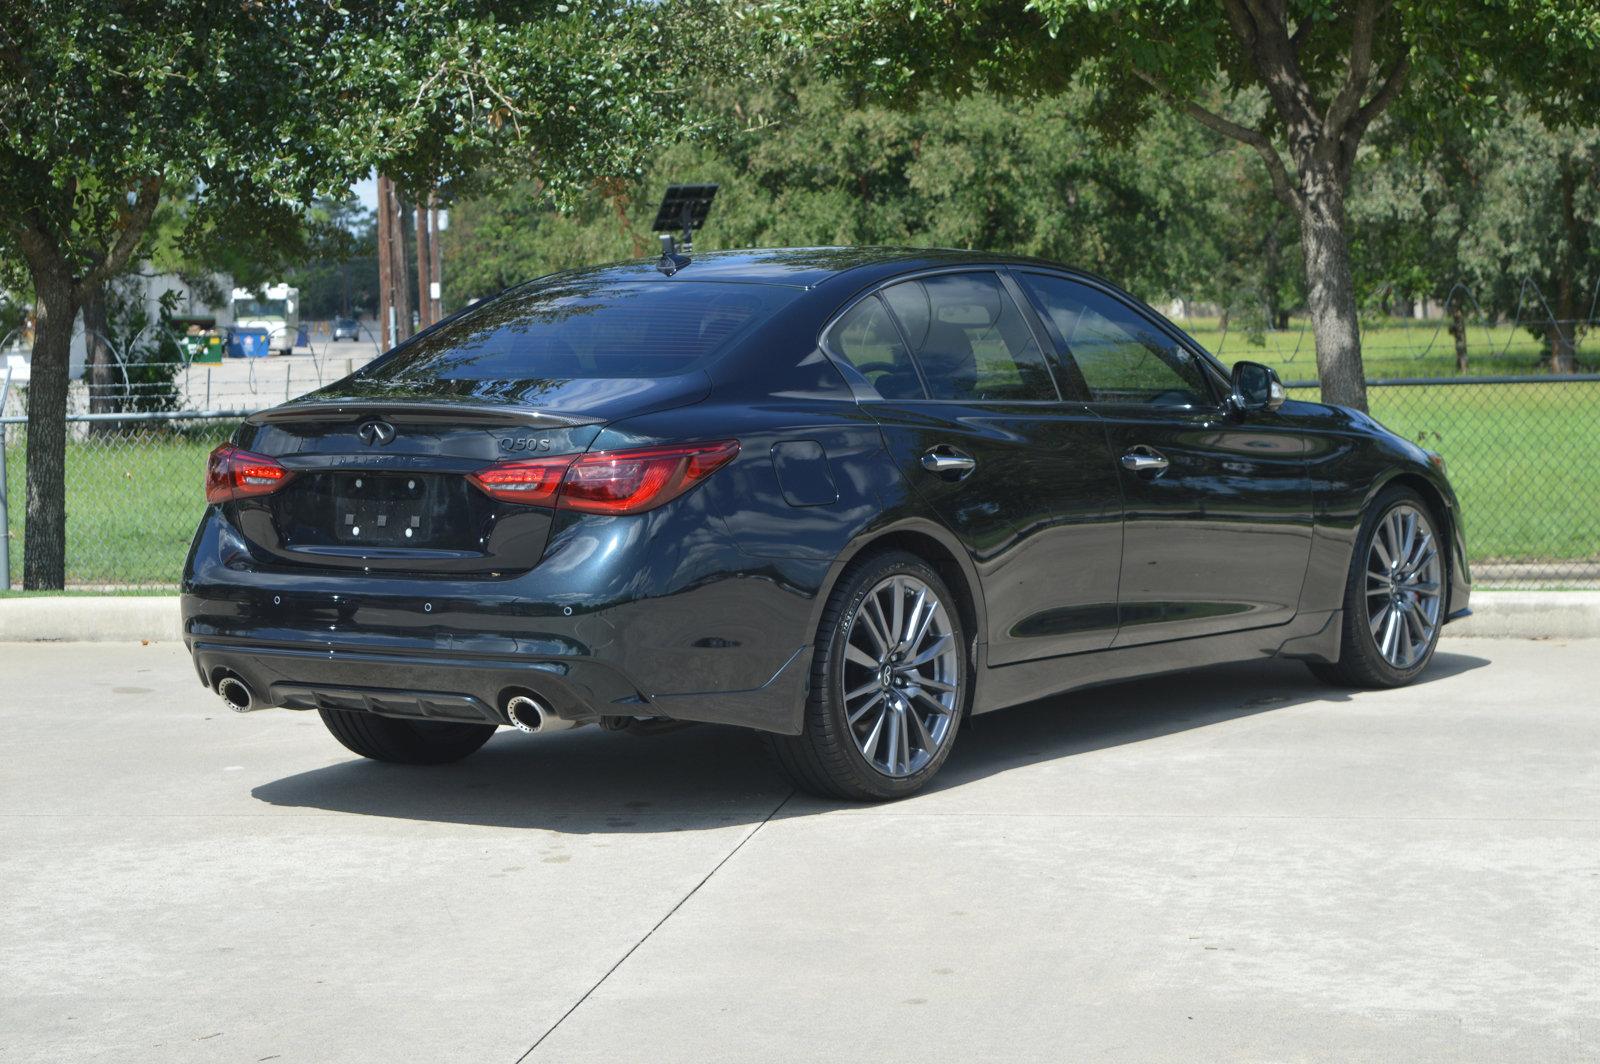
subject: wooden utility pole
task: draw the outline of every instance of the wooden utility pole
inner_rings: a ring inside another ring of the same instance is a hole
[[[438,235],[439,231],[438,223],[439,213],[436,194],[430,193],[429,200],[429,222],[430,244],[432,258],[430,274],[430,289],[431,317],[434,322],[442,319],[442,254]]]
[[[396,328],[395,343],[399,343],[412,336],[412,314],[411,287],[404,238],[405,209],[397,189],[391,180],[390,185],[391,206],[391,278],[393,285]]]
[[[426,200],[419,197],[415,205],[415,221],[418,288],[418,321],[420,329],[428,327],[433,320],[431,294],[433,257],[431,249],[432,239],[429,221],[429,212]]]
[[[377,244],[379,280],[378,332],[380,349],[387,350],[395,344],[394,330],[391,320],[393,309],[391,269],[393,258],[391,247],[393,212],[391,206],[391,181],[380,174],[377,179]]]

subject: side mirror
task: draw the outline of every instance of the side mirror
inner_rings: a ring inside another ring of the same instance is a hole
[[[1276,372],[1269,367],[1255,362],[1239,361],[1233,367],[1232,372],[1230,404],[1237,413],[1244,414],[1262,411],[1273,411],[1279,408],[1285,400],[1286,392]]]

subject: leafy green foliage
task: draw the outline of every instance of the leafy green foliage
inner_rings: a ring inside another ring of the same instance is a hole
[[[1600,101],[1600,80],[1590,75],[1600,54],[1600,8],[1557,0],[1085,0],[920,0],[764,0],[748,15],[779,47],[819,58],[833,70],[892,100],[906,102],[924,87],[956,95],[986,86],[1023,102],[1081,76],[1099,91],[1098,125],[1127,135],[1164,104],[1253,149],[1264,163],[1276,198],[1297,213],[1321,380],[1330,401],[1359,407],[1366,404],[1356,301],[1346,229],[1346,196],[1363,137],[1378,118],[1395,105],[1435,128],[1492,115],[1505,91],[1521,91],[1548,122],[1587,121]],[[1227,106],[1208,104],[1206,97],[1220,90]]]
[[[416,193],[476,175],[494,182],[521,175],[564,197],[595,177],[630,173],[654,138],[682,122],[673,92],[677,55],[664,28],[669,18],[695,18],[698,0],[663,6],[618,0],[433,0],[308,3],[290,0],[63,0],[22,11],[13,3],[0,21],[0,258],[26,260],[38,319],[30,396],[28,584],[59,586],[65,522],[62,488],[68,347],[77,309],[140,253],[163,201],[184,201],[184,244],[193,249],[229,231],[293,228],[316,197],[339,195],[378,166]]]
[[[376,254],[376,228],[374,215],[352,198],[344,201],[321,201],[306,213],[301,251],[290,259],[288,267],[275,275],[300,292],[302,320],[320,320],[353,314],[362,309],[375,314],[378,303],[378,272]]]
[[[1294,224],[1271,196],[1258,166],[1235,145],[1174,115],[1163,114],[1127,142],[1110,140],[1091,125],[1094,93],[1081,88],[1019,104],[985,91],[951,99],[929,94],[902,108],[867,100],[843,84],[798,72],[731,97],[708,87],[699,108],[722,134],[684,140],[666,150],[641,181],[611,187],[574,212],[561,214],[529,184],[457,204],[444,245],[446,290],[452,305],[549,271],[655,252],[650,223],[663,188],[674,181],[717,181],[723,186],[697,247],[852,244],[970,247],[1035,255],[1102,272],[1154,299],[1175,296],[1243,307],[1294,305],[1300,296],[1283,262],[1294,260]]]

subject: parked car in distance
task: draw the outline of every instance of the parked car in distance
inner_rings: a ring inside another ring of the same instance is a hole
[[[796,784],[824,796],[884,800],[918,791],[949,757],[963,719],[1085,685],[1221,662],[1273,657],[1300,659],[1329,683],[1382,687],[1411,683],[1429,664],[1442,624],[1466,611],[1470,590],[1459,509],[1441,461],[1357,411],[1287,398],[1270,368],[1244,361],[1229,370],[1161,315],[1105,281],[1049,262],[960,251],[830,248],[708,253],[673,271],[643,261],[557,274],[516,287],[430,328],[341,381],[248,419],[210,459],[206,509],[183,576],[183,629],[201,680],[235,709],[315,709],[338,741],[364,757],[424,765],[463,758],[505,725],[539,733],[585,724],[646,731],[664,722],[709,721],[759,730]]]
[[[344,340],[357,341],[359,337],[359,322],[353,318],[337,318],[332,322],[331,333],[331,341],[337,341]]]

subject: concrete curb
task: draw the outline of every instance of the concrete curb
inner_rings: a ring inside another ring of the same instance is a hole
[[[65,596],[55,597],[0,599],[0,642],[53,641],[112,642],[125,641],[171,641],[181,639],[181,623],[176,596]],[[1509,638],[1600,638],[1600,592],[1528,592],[1479,590],[1472,597],[1472,616],[1450,624],[1445,633],[1449,637]]]
[[[152,641],[172,641],[182,638],[178,597],[173,596],[60,596],[0,599],[0,641],[82,641],[89,642]]]
[[[1472,615],[1449,625],[1444,632],[1448,636],[1491,638],[1600,638],[1600,592],[1584,591],[1479,591],[1474,592],[1471,601]]]

